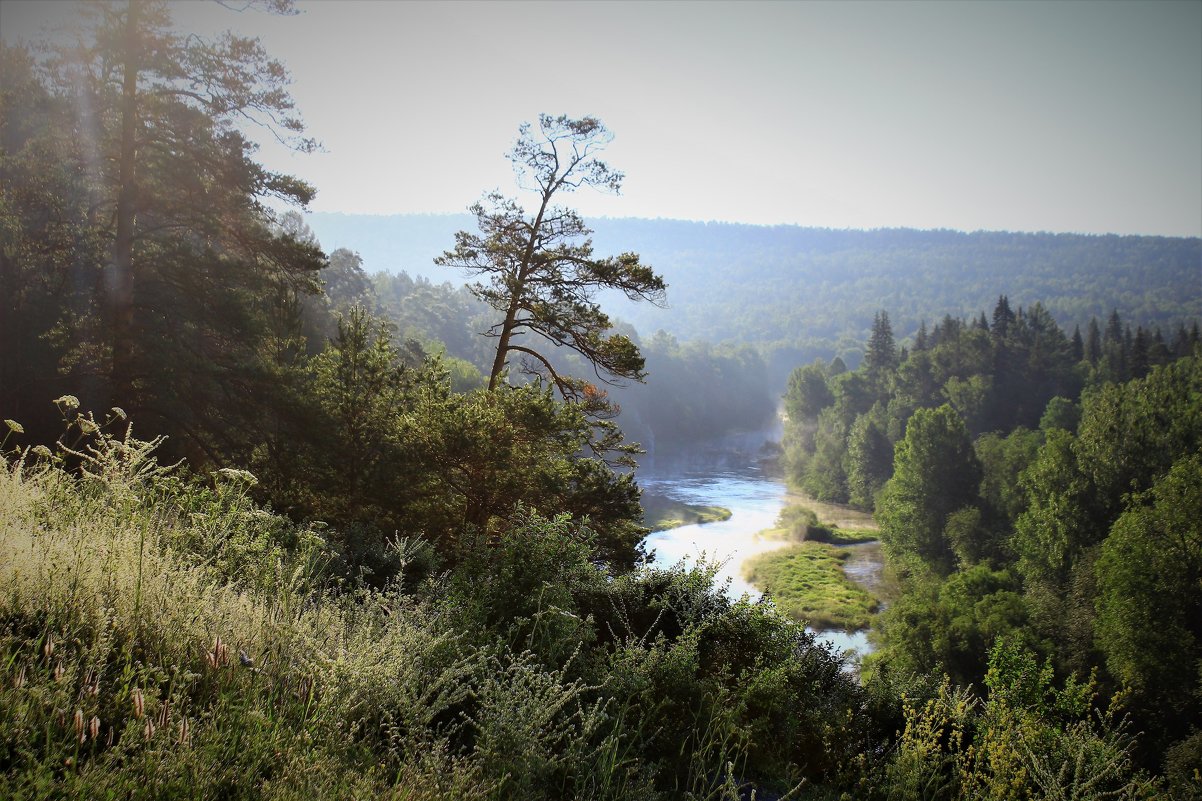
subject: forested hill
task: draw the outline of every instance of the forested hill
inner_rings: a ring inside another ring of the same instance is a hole
[[[614,300],[605,306],[646,336],[661,328],[680,338],[810,347],[817,345],[850,350],[868,334],[875,311],[888,307],[898,337],[912,335],[921,321],[975,314],[1005,294],[1018,307],[1041,301],[1059,323],[1069,328],[1118,309],[1130,323],[1167,326],[1202,316],[1202,238],[1182,238],[896,229],[857,231],[644,219],[591,219],[598,253],[636,251],[669,281],[668,310]],[[465,214],[376,216],[314,213],[307,220],[327,251],[343,246],[361,253],[366,271],[400,271],[458,283],[462,277],[434,266],[431,259],[452,245],[455,230],[474,230],[474,219]]]

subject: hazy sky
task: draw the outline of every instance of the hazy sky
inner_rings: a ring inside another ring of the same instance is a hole
[[[660,217],[854,228],[895,227],[1202,235],[1202,0],[1123,2],[554,2],[504,3],[299,0],[300,15],[288,18],[228,11],[208,2],[175,3],[180,24],[200,30],[217,24],[257,36],[294,74],[293,96],[324,153],[301,156],[263,147],[263,162],[307,179],[320,190],[313,210],[382,213],[462,211],[488,188],[516,192],[506,153],[520,124],[544,112],[598,116],[616,135],[607,159],[628,176],[619,198],[582,191],[569,200],[586,215]],[[70,9],[68,3],[0,1],[0,30],[7,39],[34,32],[41,22]]]

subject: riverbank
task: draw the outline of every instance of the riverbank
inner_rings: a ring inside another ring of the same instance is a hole
[[[847,507],[820,502],[790,491],[774,527],[762,532],[763,536],[779,538],[790,542],[788,546],[759,555],[745,564],[743,575],[748,582],[770,596],[781,611],[819,630],[837,629],[852,632],[869,628],[874,613],[882,606],[882,561],[879,543],[879,527],[869,514]]]
[[[645,492],[641,501],[644,511],[644,524],[654,532],[664,531],[688,525],[698,525],[729,520],[733,511],[724,507],[686,503],[657,494]]]
[[[844,566],[851,556],[851,549],[820,542],[808,541],[794,544],[750,558],[744,566],[744,577],[770,597],[781,612],[818,630],[834,629],[856,631],[867,628],[879,604],[877,599],[848,577]]]

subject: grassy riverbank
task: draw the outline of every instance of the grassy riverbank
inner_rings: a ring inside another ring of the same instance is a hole
[[[843,563],[852,555],[848,549],[820,542],[807,541],[793,544],[785,548],[756,556],[745,563],[744,574],[747,580],[767,593],[782,612],[817,629],[833,628],[855,630],[866,628],[879,604],[876,598],[849,579],[843,571]]]
[[[867,628],[879,604],[878,598],[845,575],[844,565],[853,552],[845,546],[866,544],[877,540],[879,534],[871,517],[838,507],[825,506],[822,516],[808,505],[803,506],[793,501],[781,511],[775,528],[763,532],[764,536],[792,540],[792,545],[751,558],[744,566],[744,578],[769,595],[781,611],[818,629],[835,628],[853,630]],[[846,528],[832,521],[836,517]]]
[[[732,512],[724,507],[690,504],[673,500],[664,496],[645,493],[642,499],[642,505],[644,509],[644,523],[653,531],[662,531],[686,525],[710,523],[726,520],[732,516]]]

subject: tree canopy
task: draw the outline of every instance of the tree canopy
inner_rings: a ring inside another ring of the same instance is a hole
[[[623,177],[598,157],[612,135],[595,117],[540,116],[537,129],[527,123],[521,126],[518,141],[509,154],[520,185],[534,194],[534,212],[528,215],[521,202],[492,192],[470,209],[477,219],[479,233],[457,232],[455,248],[435,260],[440,265],[465,269],[470,274],[488,279],[472,286],[473,293],[503,316],[486,333],[498,341],[489,377],[489,388],[495,390],[512,355],[520,355],[524,370],[546,376],[566,399],[584,400],[589,385],[558,370],[547,350],[565,347],[585,358],[599,380],[643,379],[644,360],[630,337],[612,331],[612,323],[594,299],[600,289],[618,290],[628,298],[662,302],[666,285],[634,252],[607,258],[595,258],[587,226],[575,211],[554,204],[560,194],[586,187],[617,193]]]

